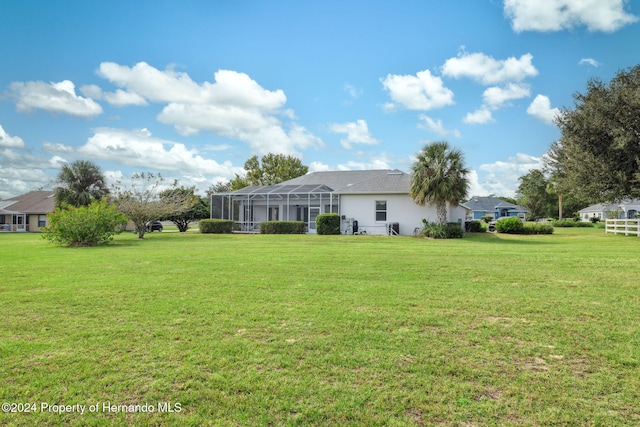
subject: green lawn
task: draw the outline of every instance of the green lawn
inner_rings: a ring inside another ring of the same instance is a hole
[[[195,233],[153,233],[141,242],[131,232],[117,236],[111,246],[94,248],[59,248],[32,234],[0,234],[0,402],[37,404],[33,413],[0,413],[0,425],[189,425],[252,426],[256,425],[477,426],[512,425],[617,426],[640,425],[640,238],[614,236],[595,229],[556,229],[555,235],[535,236],[479,235],[453,240],[359,236],[202,235]],[[55,405],[85,405],[85,414],[49,412]],[[122,405],[138,405],[138,412],[124,413]]]

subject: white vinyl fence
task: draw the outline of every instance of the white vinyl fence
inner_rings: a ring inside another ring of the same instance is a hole
[[[605,232],[608,233],[620,234],[631,235],[635,235],[640,237],[640,219],[607,219],[606,222]]]

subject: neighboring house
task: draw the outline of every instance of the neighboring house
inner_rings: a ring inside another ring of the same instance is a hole
[[[475,197],[464,203],[472,213],[472,218],[475,220],[479,220],[486,216],[490,216],[495,219],[502,217],[515,216],[524,219],[528,211],[525,207],[524,207],[507,202],[498,198],[489,196],[490,197]]]
[[[578,211],[581,221],[586,222],[590,221],[593,218],[597,218],[601,220],[610,219],[633,219],[638,218],[640,210],[640,199],[626,199],[625,201],[609,204],[594,204]]]
[[[23,232],[27,231],[36,232],[40,231],[41,227],[47,226],[47,214],[54,211],[54,204],[53,191],[33,191],[22,195],[0,201],[0,231],[12,231]]]
[[[257,231],[260,222],[272,220],[306,221],[308,233],[316,233],[316,217],[322,213],[338,213],[341,217],[341,232],[345,234],[362,233],[384,235],[389,234],[412,235],[417,228],[423,228],[422,218],[435,222],[437,217],[435,205],[417,206],[409,195],[411,175],[397,170],[365,170],[363,171],[344,171],[314,172],[276,185],[266,186],[251,186],[229,193],[219,194],[212,196],[212,206],[218,206],[217,212],[223,211],[224,218],[232,218],[238,222],[245,231]],[[464,224],[467,212],[463,204],[455,207],[448,206],[448,221]]]

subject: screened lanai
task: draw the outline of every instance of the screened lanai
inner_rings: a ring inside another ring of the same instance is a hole
[[[339,196],[333,194],[333,190],[324,184],[307,184],[303,185],[289,184],[278,184],[268,186],[249,186],[233,192],[214,194],[211,198],[211,218],[224,219],[232,219],[236,222],[240,231],[249,232],[259,231],[259,223],[266,221],[304,221],[307,225],[307,231],[315,234],[316,224],[316,218],[320,213],[339,212]]]

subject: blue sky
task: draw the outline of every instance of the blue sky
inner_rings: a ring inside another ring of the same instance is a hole
[[[297,155],[312,171],[396,168],[409,172],[415,154],[428,142],[445,140],[464,153],[472,184],[469,195],[514,195],[519,177],[540,166],[543,155],[560,134],[552,119],[562,108],[573,108],[573,93],[584,92],[589,77],[609,81],[619,70],[640,64],[640,4],[622,0],[536,0],[374,1],[152,1],[66,2],[0,0],[0,59],[0,199],[41,188],[51,189],[61,164],[78,159],[91,160],[100,165],[111,183],[137,172],[157,172],[186,186],[196,186],[201,194],[213,183],[232,179],[249,157],[271,152]]]

